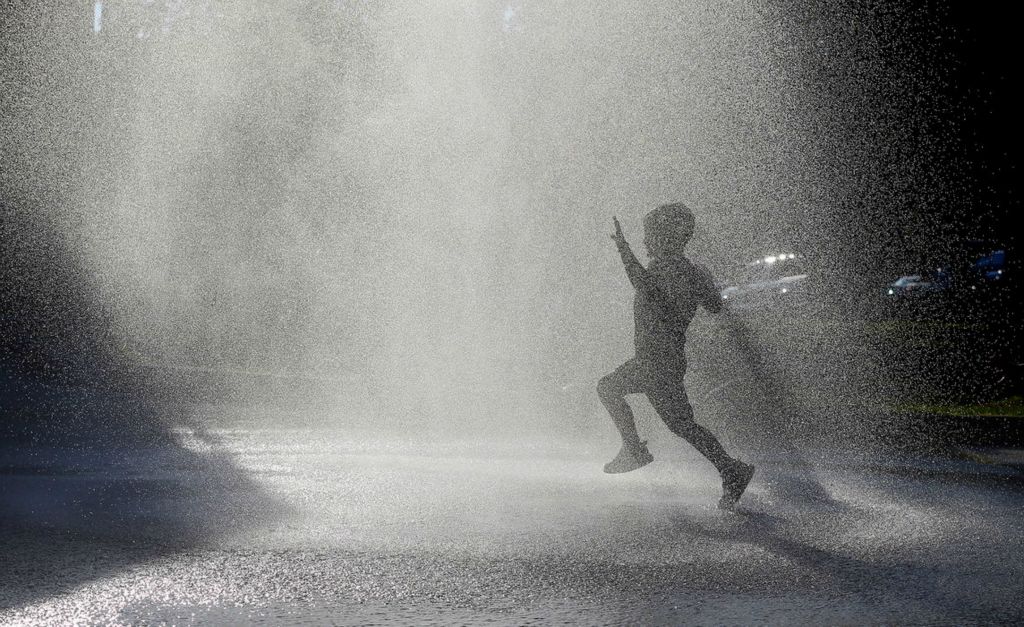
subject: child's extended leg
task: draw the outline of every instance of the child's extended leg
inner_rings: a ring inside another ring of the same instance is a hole
[[[626,395],[643,391],[642,381],[635,360],[629,360],[610,374],[602,377],[597,386],[598,395],[611,416],[620,434],[623,443],[619,454],[603,468],[606,473],[621,473],[637,469],[653,461],[645,442],[640,442],[633,413],[625,399]]]
[[[728,455],[724,448],[714,435],[706,428],[693,420],[693,411],[685,392],[679,384],[665,383],[648,392],[648,397],[656,410],[671,431],[684,439],[713,464],[721,476],[723,483],[723,495],[719,502],[719,508],[730,509],[741,497],[753,475],[754,467]]]

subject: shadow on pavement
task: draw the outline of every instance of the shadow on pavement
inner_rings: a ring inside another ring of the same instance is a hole
[[[7,376],[0,387],[7,414],[21,412],[5,422],[5,442],[0,447],[0,536],[5,552],[5,566],[0,575],[0,609],[14,609],[36,603],[161,557],[202,546],[286,514],[286,509],[263,491],[184,410],[159,401],[154,394],[128,394],[109,389],[47,385]]]

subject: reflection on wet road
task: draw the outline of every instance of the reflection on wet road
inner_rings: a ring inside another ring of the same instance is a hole
[[[1013,472],[961,461],[905,460],[899,464],[833,454],[814,474],[765,458],[738,513],[716,511],[718,488],[712,470],[684,448],[655,451],[656,463],[626,476],[607,476],[599,470],[610,450],[565,442],[424,441],[364,434],[303,430],[224,430],[205,434],[179,433],[194,458],[186,465],[145,448],[103,454],[36,452],[34,466],[12,452],[6,455],[8,498],[8,516],[20,522],[4,532],[10,566],[0,575],[5,606],[0,621],[20,624],[133,622],[404,623],[727,623],[782,622],[849,623],[1012,621],[1024,618],[1019,591],[1024,568],[1024,491]],[[234,477],[212,471],[217,456],[243,471]]]

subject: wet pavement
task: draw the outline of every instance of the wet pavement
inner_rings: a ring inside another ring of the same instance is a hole
[[[1024,619],[1021,582],[1024,571],[1024,485],[1019,471],[986,458],[892,457],[836,451],[811,455],[813,467],[796,466],[768,453],[753,454],[759,471],[736,513],[717,511],[718,486],[711,467],[675,441],[651,443],[656,463],[628,475],[610,476],[599,472],[613,445],[514,439],[434,441],[363,431],[221,429],[202,433],[179,429],[179,446],[59,449],[20,447],[2,451],[5,567],[0,573],[0,624],[578,624],[923,623],[1018,622]]]

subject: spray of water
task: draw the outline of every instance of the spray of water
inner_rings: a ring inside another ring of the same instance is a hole
[[[239,398],[253,404],[313,395],[324,402],[323,420],[341,425],[372,423],[476,430],[529,429],[588,431],[604,417],[592,391],[595,380],[630,355],[630,291],[607,235],[615,213],[639,250],[641,215],[660,202],[680,200],[695,208],[699,226],[692,253],[720,276],[752,257],[791,250],[813,254],[822,266],[842,267],[863,223],[850,210],[849,194],[865,176],[860,159],[878,137],[850,134],[852,108],[879,113],[877,42],[855,26],[862,15],[848,7],[829,17],[770,2],[529,3],[511,0],[379,6],[353,2],[305,3],[299,6],[104,3],[103,19],[68,46],[88,49],[87,61],[61,70],[87,98],[80,119],[55,121],[37,112],[22,117],[49,122],[48,140],[72,127],[83,129],[67,143],[69,181],[45,218],[84,269],[86,292],[125,367],[181,384],[198,396]],[[708,391],[719,389],[723,375],[701,377],[698,365],[691,386]],[[877,115],[871,126],[878,135],[893,127],[898,116]],[[839,346],[847,333],[838,325],[823,334]],[[43,131],[32,127],[14,137],[38,141]],[[758,342],[787,342],[768,331]]]
[[[95,278],[95,299],[109,311],[114,331],[133,363],[164,369],[324,379],[322,390],[344,406],[339,422],[399,415],[398,421],[446,422],[485,428],[571,412],[597,375],[629,353],[629,294],[606,236],[610,214],[621,214],[636,243],[641,213],[663,200],[682,199],[697,208],[701,229],[697,254],[723,266],[735,250],[752,252],[792,235],[826,182],[807,178],[815,147],[803,137],[796,37],[778,9],[752,4],[649,3],[645,6],[443,2],[420,6],[373,7],[356,3],[278,7],[206,6],[172,9],[133,38],[131,15],[108,6],[108,29],[95,34],[110,55],[135,55],[115,77],[96,83],[97,104],[117,113],[116,124],[104,115],[116,173],[103,190],[65,209],[65,227]]]

